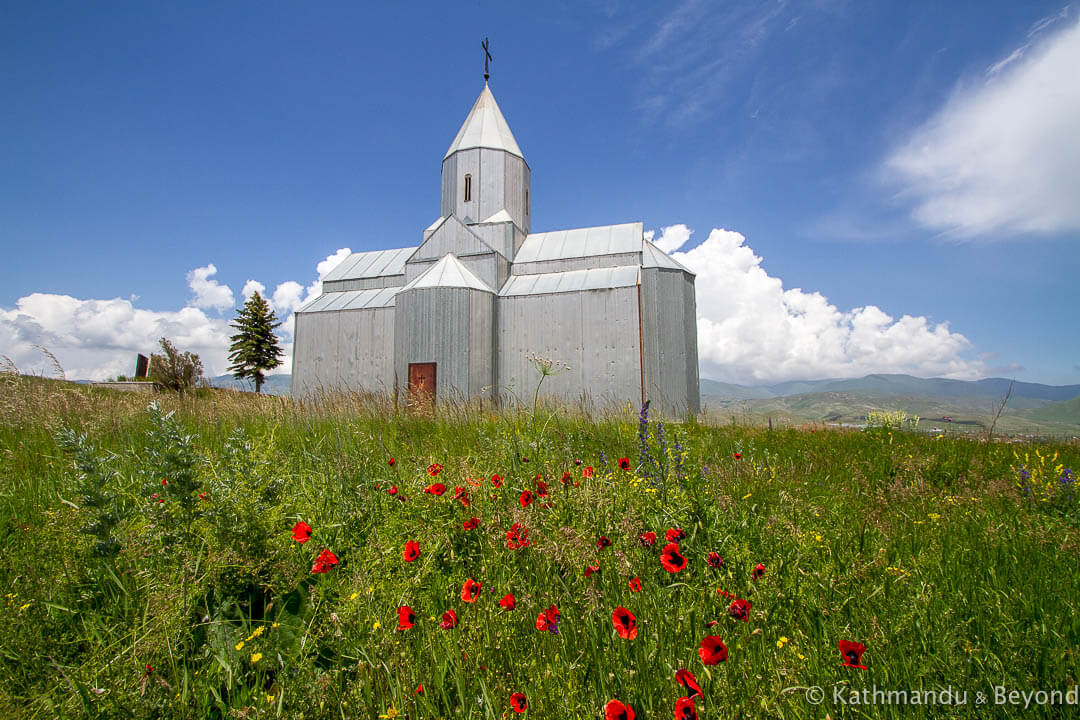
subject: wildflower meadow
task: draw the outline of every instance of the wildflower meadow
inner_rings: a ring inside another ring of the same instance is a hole
[[[1074,486],[1080,454],[1076,443],[987,442],[922,434],[889,426],[847,431],[818,426],[757,428],[651,416],[648,407],[627,407],[597,418],[542,404],[525,409],[449,408],[434,415],[395,410],[385,399],[342,396],[309,402],[220,391],[136,397],[39,379],[0,377],[0,575],[0,715],[24,718],[589,718],[1060,717],[1074,714],[1080,665],[1080,512]]]

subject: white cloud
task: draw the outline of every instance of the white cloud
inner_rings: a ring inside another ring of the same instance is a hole
[[[678,224],[661,228],[661,237],[654,243],[658,248],[667,253],[671,253],[682,247],[689,239],[693,231],[684,224]],[[649,239],[651,242],[651,231]]]
[[[22,372],[49,374],[49,363],[34,346],[41,345],[55,354],[70,379],[103,379],[120,374],[134,374],[137,353],[149,354],[160,351],[158,340],[167,336],[179,349],[199,354],[209,374],[219,374],[227,366],[226,355],[229,331],[226,320],[207,316],[201,309],[189,306],[176,311],[159,312],[136,308],[130,300],[118,298],[106,300],[84,300],[65,295],[35,293],[18,299],[15,309],[0,309],[0,353],[10,356]]]
[[[1080,62],[1080,22],[1021,47],[988,68],[984,81],[957,89],[943,107],[885,160],[885,174],[898,181],[915,204],[913,215],[921,225],[962,237],[993,233],[1054,233],[1080,230],[1080,205],[1076,195],[1080,182],[1080,132],[1076,131],[1080,110],[1080,84],[1076,77]]]
[[[265,298],[265,285],[253,279],[249,279],[243,287],[241,293],[245,300],[246,301],[250,299],[256,292]]]
[[[193,294],[191,305],[198,308],[216,308],[219,312],[234,307],[234,297],[231,289],[227,286],[221,285],[211,277],[218,272],[213,263],[188,271],[186,278]]]
[[[696,273],[699,355],[703,377],[744,384],[815,378],[858,377],[871,373],[892,373],[972,379],[985,375],[984,362],[965,358],[972,345],[963,335],[949,331],[947,323],[932,324],[924,317],[904,316],[897,320],[873,305],[842,312],[819,293],[797,289],[785,290],[780,279],[768,275],[741,233],[715,228],[702,244],[686,252],[676,252],[672,256]]]
[[[159,338],[168,337],[178,349],[199,354],[207,376],[225,374],[228,366],[227,354],[232,332],[227,319],[220,317],[220,311],[234,306],[233,290],[211,278],[218,271],[212,263],[185,273],[193,295],[186,306],[174,311],[156,311],[135,307],[136,296],[129,299],[79,299],[67,295],[35,293],[18,299],[13,309],[0,308],[0,354],[10,357],[21,372],[51,375],[51,363],[35,346],[45,347],[57,357],[69,379],[101,380],[116,376],[134,374],[136,353],[148,354],[159,351]],[[295,311],[302,303],[321,292],[321,279],[352,252],[346,248],[334,252],[316,266],[317,279],[306,287],[292,280],[279,283],[268,301],[284,322],[277,331],[283,352],[283,364],[275,372],[290,372]],[[254,291],[265,294],[265,285],[252,278],[243,285],[242,294],[246,300]],[[208,316],[204,309],[219,309],[218,316]]]

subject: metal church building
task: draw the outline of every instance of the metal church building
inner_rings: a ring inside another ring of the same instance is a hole
[[[530,213],[530,169],[486,82],[483,89],[442,160],[440,217],[425,230],[418,246],[351,254],[323,278],[322,293],[297,311],[292,376],[294,396],[332,389],[387,392],[402,400],[432,394],[437,401],[483,398],[504,403],[531,396],[541,378],[530,357],[554,359],[570,369],[544,379],[542,397],[601,407],[649,400],[654,408],[674,415],[700,411],[694,274],[644,238],[642,222],[533,234]]]

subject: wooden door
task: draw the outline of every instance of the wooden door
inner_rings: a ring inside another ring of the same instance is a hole
[[[433,404],[436,394],[436,363],[410,363],[408,367],[409,373],[408,381],[410,405],[428,406]]]

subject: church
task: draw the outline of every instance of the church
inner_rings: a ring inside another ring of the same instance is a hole
[[[353,253],[323,278],[322,293],[296,311],[291,391],[295,397],[336,389],[388,393],[400,402],[478,400],[500,404],[531,403],[545,364],[552,369],[540,387],[540,398],[596,408],[636,406],[648,400],[652,408],[674,417],[700,411],[694,274],[646,239],[642,222],[532,233],[530,202],[531,171],[484,77],[486,84],[442,159],[440,216],[425,229],[415,246]]]

